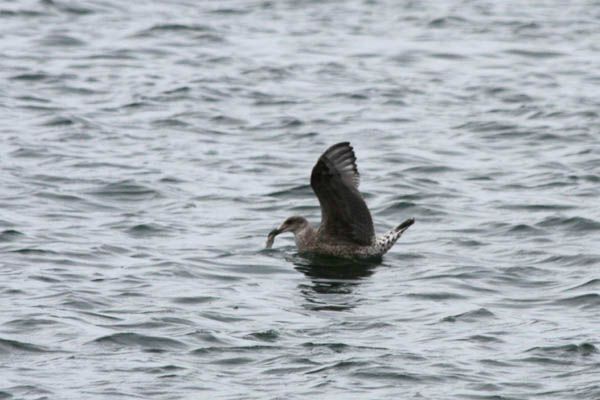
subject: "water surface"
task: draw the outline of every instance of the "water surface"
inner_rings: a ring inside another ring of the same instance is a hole
[[[598,2],[437,2],[428,5],[409,1],[100,1],[45,1],[0,2],[0,252],[0,398],[27,399],[135,398],[172,399],[304,399],[316,396],[329,399],[600,399],[600,248],[600,56],[600,8]],[[319,154],[331,144],[348,140],[354,144],[362,177],[361,187],[380,233],[412,216],[418,220],[381,263],[361,264],[306,259],[296,254],[291,237],[279,236],[273,250],[263,250],[266,234],[291,214],[301,214],[318,224],[321,212],[309,185],[309,173]]]

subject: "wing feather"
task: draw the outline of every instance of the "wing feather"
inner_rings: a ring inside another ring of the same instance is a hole
[[[323,153],[313,168],[311,176],[311,185],[320,202],[322,214],[320,231],[327,236],[342,241],[364,245],[371,245],[374,235],[372,217],[366,204],[358,189],[360,181],[360,176],[356,164],[356,158],[352,147],[349,142],[342,142],[332,146]]]

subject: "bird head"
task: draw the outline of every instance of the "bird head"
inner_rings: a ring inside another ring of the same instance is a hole
[[[269,233],[267,243],[267,247],[270,248],[271,247],[276,236],[282,233],[289,232],[296,234],[308,226],[308,221],[304,217],[298,216],[291,216],[284,221],[279,228],[273,230]]]

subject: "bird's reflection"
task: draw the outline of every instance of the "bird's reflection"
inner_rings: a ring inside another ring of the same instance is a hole
[[[302,283],[298,287],[306,301],[304,307],[313,310],[343,311],[351,309],[361,302],[361,298],[353,292],[363,280],[373,274],[376,266],[380,264],[380,260],[351,260],[320,256],[294,255],[290,260],[298,271],[303,273],[310,279],[310,283]]]

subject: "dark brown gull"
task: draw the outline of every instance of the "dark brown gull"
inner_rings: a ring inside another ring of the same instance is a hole
[[[299,252],[344,257],[379,257],[385,254],[414,222],[414,218],[408,219],[390,231],[380,236],[375,235],[371,213],[358,189],[360,178],[353,149],[349,142],[342,142],[332,146],[323,153],[313,168],[311,175],[311,186],[320,202],[321,210],[321,225],[315,229],[303,216],[293,216],[286,219],[281,226],[269,233],[266,247],[271,248],[276,236],[285,232],[293,232]]]

